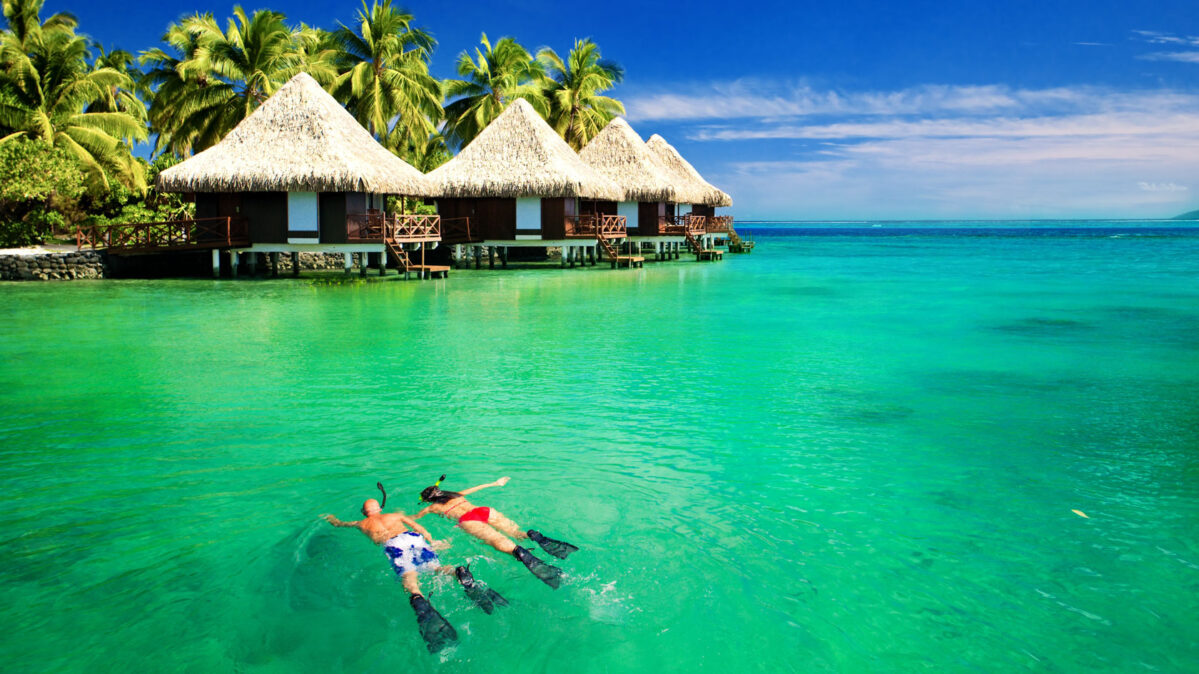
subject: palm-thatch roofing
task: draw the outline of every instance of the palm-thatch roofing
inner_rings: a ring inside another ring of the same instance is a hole
[[[616,117],[579,152],[579,156],[589,165],[624,189],[624,201],[651,202],[675,202],[675,189],[669,175],[641,138],[623,118]]]
[[[427,175],[444,197],[489,197],[510,198],[533,197],[574,197],[618,201],[623,197],[623,190],[583,161],[525,100],[518,99],[512,103],[454,158]]]
[[[430,197],[439,195],[426,176],[384,148],[330,95],[308,74],[300,73],[287,82],[217,144],[162,172],[157,179],[158,189],[168,192],[241,192],[245,191],[356,192]]]
[[[706,182],[696,169],[671,145],[659,135],[655,134],[648,140],[647,145],[662,165],[669,171],[676,181],[677,203],[699,204],[718,207],[732,206],[731,196]]]

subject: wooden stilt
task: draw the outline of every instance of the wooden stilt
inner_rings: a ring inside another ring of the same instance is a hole
[[[231,252],[230,255],[231,278],[237,278],[238,274],[239,261],[240,254],[236,252]]]
[[[300,267],[299,252],[291,252],[290,255],[292,263],[292,273],[293,277],[298,277],[300,273]]]
[[[561,250],[560,263],[560,267],[564,269],[567,265],[567,260],[568,252],[569,248],[566,246],[562,246]]]
[[[488,246],[488,263],[489,269],[495,269],[495,246]]]
[[[250,252],[246,260],[247,275],[251,278],[256,277],[257,263],[258,253]]]
[[[481,269],[482,246],[474,246],[475,264],[475,269]]]
[[[501,256],[502,268],[507,268],[508,264],[508,248],[509,247],[505,246],[501,248]]]
[[[213,278],[220,278],[220,249],[214,249],[211,256],[212,270]]]
[[[279,264],[279,252],[273,252],[269,254],[269,261],[271,268],[271,276],[277,279],[279,270],[278,268]]]

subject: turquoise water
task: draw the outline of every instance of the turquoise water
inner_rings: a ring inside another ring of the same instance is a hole
[[[0,285],[0,485],[5,515],[0,527],[0,658],[7,671],[471,672],[550,671],[1189,671],[1199,657],[1199,231],[1124,225],[1121,230],[853,229],[758,231],[759,250],[718,263],[670,262],[637,271],[539,269],[455,272],[448,281],[322,285],[306,281],[122,281]],[[487,617],[446,580],[424,580],[430,599],[459,631],[461,645],[436,657],[425,652],[404,594],[381,553],[362,536],[317,520],[325,511],[349,519],[382,479],[394,506],[416,510],[415,493],[445,472],[450,489],[512,476],[512,482],[475,499],[583,549],[561,564],[569,578],[557,592],[441,520],[421,520],[451,543],[445,562],[472,561],[476,575],[510,599],[513,606]]]

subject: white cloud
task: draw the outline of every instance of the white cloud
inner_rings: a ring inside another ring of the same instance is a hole
[[[1158,52],[1142,55],[1138,57],[1145,60],[1162,61],[1171,61],[1189,63],[1199,63],[1199,51],[1189,51],[1185,52]]]
[[[795,217],[815,219],[1031,217],[1167,217],[1195,207],[1186,182],[1199,172],[1199,94],[1169,90],[1126,91],[1086,86],[1026,89],[997,85],[958,86],[928,85],[893,91],[821,90],[804,83],[740,80],[676,88],[670,93],[625,96],[630,116],[674,126],[674,134],[722,148],[717,153],[744,158],[706,171],[708,179],[734,195],[739,217]]]
[[[1137,183],[1141,190],[1148,192],[1180,192],[1189,191],[1188,187],[1174,183],[1150,183],[1142,181]]]
[[[1189,46],[1199,46],[1199,36],[1179,36],[1174,34],[1157,31],[1141,30],[1134,30],[1133,33],[1140,36],[1143,41],[1153,44],[1163,44]]]

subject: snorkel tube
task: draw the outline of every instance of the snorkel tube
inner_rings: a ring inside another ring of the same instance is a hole
[[[432,487],[434,492],[438,491],[439,486],[444,479],[446,479],[446,475],[442,474]],[[426,501],[423,495],[418,497],[418,502],[423,503]]]
[[[382,494],[382,501],[380,507],[381,511],[385,507],[387,498],[387,494],[381,482],[377,482],[376,486]]]

